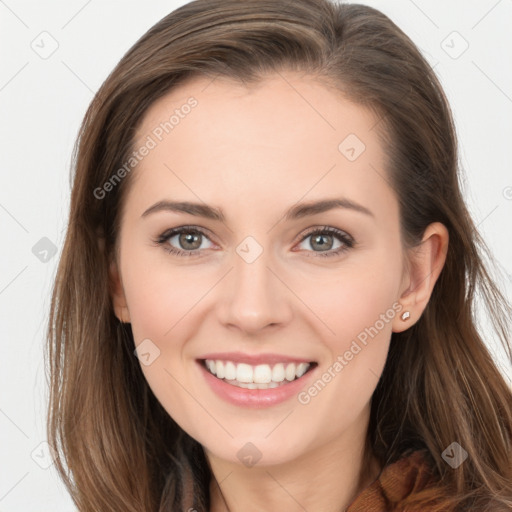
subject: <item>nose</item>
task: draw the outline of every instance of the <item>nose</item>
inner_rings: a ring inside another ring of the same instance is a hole
[[[231,328],[235,327],[248,334],[253,334],[268,328],[282,326],[289,322],[292,317],[292,305],[291,300],[292,294],[286,284],[285,276],[281,276],[279,272],[272,263],[269,252],[264,250],[256,260],[251,262],[247,261],[236,252],[233,257],[233,269],[228,274],[222,287],[222,296],[218,305],[218,317],[223,325]]]

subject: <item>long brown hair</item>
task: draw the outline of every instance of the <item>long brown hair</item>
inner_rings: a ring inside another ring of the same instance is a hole
[[[402,236],[407,248],[419,243],[428,224],[441,221],[450,232],[446,262],[423,315],[413,327],[401,333],[393,333],[386,366],[372,398],[368,446],[384,467],[414,449],[424,449],[439,484],[411,496],[399,506],[408,510],[495,510],[512,507],[512,394],[477,329],[475,299],[480,298],[496,334],[511,358],[510,327],[511,308],[491,277],[483,257],[492,259],[467,210],[460,189],[456,136],[450,109],[437,77],[411,40],[385,15],[369,6],[332,3],[326,0],[197,0],[175,10],[150,29],[125,55],[95,95],[83,122],[74,153],[75,170],[68,229],[52,296],[47,351],[50,385],[48,440],[58,453],[56,464],[80,512],[125,511],[208,510],[210,472],[202,447],[176,424],[152,394],[133,353],[134,342],[129,325],[121,324],[114,314],[110,295],[108,267],[116,248],[122,202],[136,169],[100,198],[97,192],[123,165],[133,148],[133,135],[145,111],[155,100],[193,76],[225,76],[245,83],[256,82],[269,73],[290,69],[309,73],[342,92],[348,98],[373,110],[379,117],[376,127],[388,157],[387,173],[399,200]],[[468,459],[455,470],[443,461],[441,453],[455,440],[468,452]]]

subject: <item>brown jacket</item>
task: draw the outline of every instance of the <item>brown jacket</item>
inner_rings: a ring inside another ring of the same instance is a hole
[[[359,494],[345,512],[387,512],[395,510],[395,506],[408,496],[425,488],[435,482],[422,451],[415,451],[409,456],[403,458],[394,463],[384,467],[377,479]]]

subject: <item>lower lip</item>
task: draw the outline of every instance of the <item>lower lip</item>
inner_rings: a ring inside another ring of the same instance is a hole
[[[308,371],[301,377],[275,388],[263,389],[248,389],[229,384],[211,374],[204,366],[202,362],[198,362],[205,379],[215,393],[221,398],[232,404],[239,406],[255,408],[266,408],[283,402],[297,395],[302,389],[312,373],[314,369]]]

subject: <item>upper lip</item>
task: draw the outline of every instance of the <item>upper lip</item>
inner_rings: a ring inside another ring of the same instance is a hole
[[[235,363],[243,363],[251,365],[265,364],[290,363],[309,363],[314,362],[310,359],[296,357],[292,357],[285,355],[268,353],[252,354],[247,354],[239,352],[223,352],[221,353],[210,353],[197,358],[200,360],[214,360],[231,361]]]

